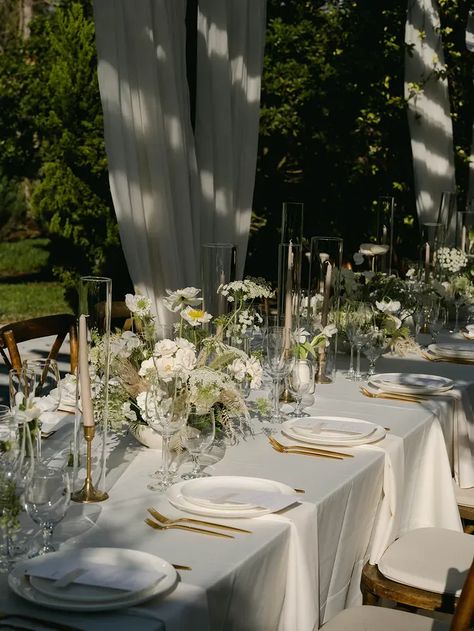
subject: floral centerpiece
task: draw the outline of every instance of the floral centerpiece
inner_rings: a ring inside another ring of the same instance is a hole
[[[153,375],[156,371],[162,376],[169,374],[180,374],[186,384],[193,411],[203,415],[213,409],[217,428],[227,436],[233,437],[248,417],[244,394],[247,388],[255,389],[261,386],[262,368],[258,357],[228,343],[238,334],[242,337],[262,322],[253,304],[255,300],[269,295],[268,285],[254,280],[246,280],[220,287],[220,293],[236,306],[230,313],[217,318],[213,326],[213,316],[202,309],[199,289],[192,287],[168,292],[164,302],[169,311],[176,313],[179,319],[172,327],[170,336],[157,340],[155,320],[151,314],[151,303],[145,296],[127,294],[126,303],[131,312],[133,325],[132,330],[112,332],[110,339],[109,423],[114,429],[122,428],[124,420],[133,426],[146,424],[146,393]],[[92,363],[97,375],[101,374],[104,340],[97,336],[92,355]],[[96,379],[96,397],[104,390],[100,379]]]

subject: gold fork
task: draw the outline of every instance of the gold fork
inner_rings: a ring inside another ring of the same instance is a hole
[[[353,455],[335,451],[319,449],[307,446],[293,445],[284,445],[280,443],[274,438],[270,436],[269,441],[274,449],[282,453],[303,453],[307,455],[311,455],[341,460],[345,458],[352,458]]]
[[[231,535],[200,528],[178,524],[160,524],[146,517],[145,523],[156,530],[180,529],[189,532],[193,532],[201,534],[205,534],[218,537],[234,539],[235,538]]]
[[[363,395],[372,398],[376,398],[394,400],[415,403],[422,403],[425,399],[414,396],[401,395],[397,395],[389,393],[374,393],[361,386],[360,390]]]
[[[188,523],[208,526],[216,528],[226,529],[234,532],[252,534],[252,531],[227,525],[191,518],[182,517],[173,519],[166,517],[153,508],[151,507],[146,510],[156,519],[156,520],[165,524]]]

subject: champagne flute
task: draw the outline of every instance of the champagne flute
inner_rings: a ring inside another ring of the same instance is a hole
[[[69,475],[64,469],[53,469],[42,465],[36,468],[34,475],[28,481],[24,495],[26,512],[34,522],[40,526],[42,531],[42,545],[33,556],[43,555],[56,549],[51,540],[54,528],[63,518],[69,505],[71,497]]]
[[[272,411],[273,421],[281,421],[287,417],[281,413],[279,401],[280,395],[280,386],[281,382],[290,371],[294,360],[293,351],[293,337],[290,329],[282,327],[268,327],[265,331],[263,340],[264,362],[264,368],[272,379],[273,389],[272,404]]]
[[[201,467],[199,461],[199,456],[209,449],[215,438],[215,421],[214,410],[211,408],[207,414],[198,414],[192,411],[189,416],[182,436],[183,444],[188,451],[192,458],[193,464],[193,469],[180,477],[185,480],[203,477],[207,475],[201,472]]]
[[[24,368],[33,372],[36,375],[33,404],[41,409],[41,413],[53,414],[57,411],[60,404],[61,395],[60,376],[58,366],[55,359],[48,358],[46,359],[28,359],[23,362]],[[39,462],[41,459],[41,419],[38,419],[38,430],[36,438],[37,458]]]
[[[297,417],[308,416],[310,415],[304,412],[302,404],[305,395],[314,392],[315,384],[315,369],[313,361],[306,359],[296,359],[287,376],[286,381],[289,392],[295,399],[297,404],[294,411],[289,415]]]

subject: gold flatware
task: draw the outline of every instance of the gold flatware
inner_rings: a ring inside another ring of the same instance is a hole
[[[146,510],[158,521],[164,524],[189,523],[208,526],[216,528],[226,529],[235,532],[241,533],[252,534],[252,531],[236,527],[208,521],[193,518],[189,518],[183,517],[173,519],[166,517],[160,513],[155,509],[151,507]]]
[[[189,566],[176,564],[172,564],[173,568],[179,571],[192,571],[192,568]]]
[[[233,535],[229,535],[224,533],[216,532],[211,530],[198,528],[193,526],[188,526],[180,524],[161,524],[154,521],[146,517],[145,523],[156,530],[161,530],[176,529],[183,530],[189,532],[193,532],[201,534],[205,534],[218,537],[234,539]]]
[[[340,452],[332,451],[297,445],[284,445],[278,442],[277,440],[270,436],[269,441],[272,447],[277,451],[284,453],[297,453],[307,455],[311,455],[341,460],[345,458],[353,457],[353,455]]]
[[[420,403],[426,400],[417,396],[405,395],[398,395],[390,393],[376,393],[372,392],[361,386],[360,390],[363,395],[372,398],[377,398],[384,399],[401,401],[415,403]]]

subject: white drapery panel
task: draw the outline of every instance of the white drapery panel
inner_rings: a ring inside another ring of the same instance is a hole
[[[245,262],[250,224],[257,152],[260,99],[260,88],[264,49],[266,0],[199,0],[196,106],[196,150],[202,193],[200,223],[201,242],[229,242],[237,245],[237,276],[241,277]]]
[[[102,102],[111,191],[125,255],[135,290],[151,299],[154,311],[161,322],[169,322],[170,315],[160,302],[166,290],[200,284],[200,245],[207,242],[232,242],[238,246],[238,275],[243,274],[250,222],[257,150],[261,75],[263,60],[265,25],[265,0],[200,0],[197,75],[196,151],[191,119],[186,70],[186,0],[95,0],[94,7],[98,56],[98,75]]]
[[[470,10],[466,30],[466,47],[471,53],[471,58],[474,63],[474,10]],[[474,198],[474,114],[473,116],[473,127],[469,171],[469,179],[468,202]],[[473,71],[473,83],[474,81],[474,69]],[[469,209],[474,211],[474,207]]]
[[[407,52],[405,62],[405,97],[409,98],[408,113],[413,159],[417,212],[420,223],[433,222],[437,220],[442,191],[455,191],[453,134],[447,80],[437,77],[435,72],[444,66],[444,57],[441,37],[439,31],[439,15],[436,0],[408,0],[408,10],[405,34],[405,43],[412,46],[411,52]],[[454,234],[455,225],[451,225],[449,230]]]
[[[167,322],[169,314],[159,301],[166,289],[198,284],[199,275],[196,263],[199,241],[194,234],[194,220],[199,208],[199,191],[186,76],[185,45],[185,0],[95,0],[95,15],[99,81],[104,117],[105,139],[108,158],[111,190],[125,256],[136,291],[151,298],[154,311],[161,322]]]

